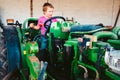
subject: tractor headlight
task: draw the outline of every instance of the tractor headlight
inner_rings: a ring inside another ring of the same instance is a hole
[[[105,62],[109,67],[109,69],[110,67],[112,71],[118,74],[120,74],[120,50],[112,50],[110,51],[106,51],[105,56]]]

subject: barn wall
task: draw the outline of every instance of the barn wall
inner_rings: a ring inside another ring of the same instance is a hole
[[[73,17],[75,21],[79,21],[82,24],[93,24],[102,23],[106,25],[112,25],[114,24],[118,9],[120,4],[120,0],[48,0],[50,2],[54,5],[55,9],[54,14],[54,16],[58,15],[70,18],[70,20],[72,16]],[[6,19],[11,18],[18,20],[22,23],[26,18],[30,17],[30,0],[0,0],[0,16],[5,25],[6,23]],[[38,17],[42,15],[43,15],[42,8],[42,6],[47,0],[33,0],[33,17]],[[118,24],[116,25],[120,25],[120,19],[119,17]]]

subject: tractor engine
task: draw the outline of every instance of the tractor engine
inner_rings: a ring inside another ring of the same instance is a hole
[[[108,66],[110,71],[114,71],[113,72],[120,75],[120,56],[119,58],[120,54],[120,50],[114,50],[113,48],[105,52],[105,62]]]

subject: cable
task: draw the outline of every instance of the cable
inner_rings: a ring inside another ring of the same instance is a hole
[[[78,65],[78,67],[80,67],[84,69],[85,73],[84,74],[84,78],[87,78],[88,76],[88,72],[86,68],[87,67],[81,66],[83,65]]]
[[[79,62],[77,63],[81,65],[94,71],[96,74],[95,80],[99,80],[99,73],[95,67],[94,69],[94,67],[81,62]]]

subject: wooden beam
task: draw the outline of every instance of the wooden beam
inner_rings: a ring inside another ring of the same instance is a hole
[[[33,17],[33,0],[30,0],[30,17]]]

